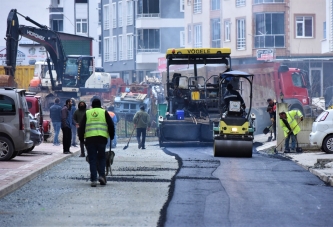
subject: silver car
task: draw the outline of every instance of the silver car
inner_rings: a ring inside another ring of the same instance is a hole
[[[25,97],[25,89],[5,88],[0,88],[0,161],[6,161],[11,159],[15,157],[23,151],[28,149],[33,146],[33,142],[30,138],[30,126],[29,111]]]

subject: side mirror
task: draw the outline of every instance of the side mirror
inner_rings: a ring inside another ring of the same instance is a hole
[[[250,118],[251,116],[251,120],[255,120],[256,119],[256,115],[253,113],[251,113]]]

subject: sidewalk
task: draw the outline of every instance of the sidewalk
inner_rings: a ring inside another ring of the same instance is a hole
[[[51,168],[66,159],[74,155],[79,155],[79,147],[71,147],[70,150],[74,154],[63,154],[62,146],[55,146],[51,143],[42,143],[29,153],[24,153],[21,155],[14,158],[9,161],[0,161],[0,198],[1,198],[17,189],[33,179],[41,173]]]
[[[288,158],[320,178],[324,182],[333,187],[333,154],[326,154],[325,152],[317,151],[311,151],[303,150],[303,153],[291,153],[285,154],[278,151],[278,155],[280,155]],[[262,146],[257,147],[257,151],[261,153],[271,154],[274,155],[274,148],[277,146],[276,141],[267,142],[268,135],[261,134],[254,137],[254,142],[262,143]]]

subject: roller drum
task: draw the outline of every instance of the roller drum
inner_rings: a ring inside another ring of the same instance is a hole
[[[252,157],[253,140],[242,140],[222,139],[215,139],[214,142],[214,157]]]

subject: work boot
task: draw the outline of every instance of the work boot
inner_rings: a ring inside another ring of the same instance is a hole
[[[138,148],[139,150],[142,146],[142,143],[140,141],[138,144]]]
[[[81,153],[79,157],[85,157],[85,153]]]
[[[106,178],[107,177],[104,177],[100,176],[98,180],[99,180],[101,186],[102,185],[106,185],[106,181],[107,183]]]
[[[91,183],[91,187],[96,187],[97,185],[97,181],[92,181]]]

